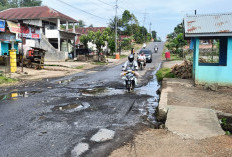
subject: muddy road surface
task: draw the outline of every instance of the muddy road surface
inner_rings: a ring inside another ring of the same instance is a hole
[[[115,149],[127,142],[133,137],[133,133],[143,128],[146,124],[155,122],[154,112],[157,105],[159,97],[155,91],[160,87],[154,77],[155,71],[159,66],[161,62],[161,54],[163,50],[163,42],[148,44],[147,48],[154,52],[154,48],[155,44],[159,45],[159,53],[153,53],[153,63],[147,63],[147,67],[143,70],[138,72],[142,75],[139,80],[138,85],[133,92],[128,93],[123,85],[120,75],[122,65],[111,67],[104,66],[88,70],[84,72],[57,79],[48,79],[38,82],[34,82],[24,85],[0,89],[0,156],[3,157],[22,157],[73,156],[106,156]]]

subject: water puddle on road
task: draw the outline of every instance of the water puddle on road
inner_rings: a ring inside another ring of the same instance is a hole
[[[139,109],[142,115],[143,115],[143,119],[147,122],[148,122],[151,127],[155,127],[157,124],[156,115],[155,117],[156,110],[158,106],[159,97],[160,97],[157,93],[158,89],[159,91],[160,85],[158,83],[156,76],[156,72],[160,69],[161,65],[161,63],[156,70],[152,74],[153,78],[152,79],[147,85],[140,88],[136,90],[137,93],[151,96],[151,98],[147,99],[147,102],[142,105],[143,107]]]
[[[53,107],[51,110],[54,111],[60,111],[69,112],[73,112],[82,110],[86,109],[90,107],[90,104],[86,102],[81,102],[83,103],[77,104],[75,103],[62,105]]]
[[[17,100],[19,98],[26,98],[37,93],[41,93],[41,91],[19,91],[15,90],[12,92],[4,95],[0,95],[0,101],[7,100]]]
[[[115,95],[124,94],[127,92],[123,89],[124,90],[120,89],[109,88],[103,87],[98,87],[98,88],[82,89],[78,92],[80,92],[82,96],[110,96]]]

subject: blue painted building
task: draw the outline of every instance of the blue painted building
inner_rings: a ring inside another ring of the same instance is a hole
[[[14,49],[15,49],[17,54],[19,54],[18,47],[18,43],[22,41],[19,39],[17,39],[18,34],[20,30],[20,25],[16,23],[10,22],[11,21],[0,20],[0,56],[7,55],[9,55],[9,50]]]
[[[193,15],[189,16],[189,15],[185,16],[184,21],[184,31],[186,39],[191,39],[194,44],[193,63],[193,78],[196,84],[212,84],[225,85],[232,86],[232,13],[230,14],[220,14],[198,15]],[[199,63],[199,48],[200,40],[208,40],[211,39],[218,39],[220,47],[219,48],[219,59],[218,63]]]

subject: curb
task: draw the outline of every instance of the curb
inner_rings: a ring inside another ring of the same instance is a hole
[[[160,122],[165,122],[167,118],[168,110],[168,106],[167,102],[168,94],[167,79],[164,78],[162,82],[162,87],[161,92],[160,99],[158,107],[157,120]]]

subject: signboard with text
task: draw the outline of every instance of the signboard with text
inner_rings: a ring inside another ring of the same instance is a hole
[[[0,32],[5,32],[5,20],[0,20]]]
[[[21,32],[20,37],[22,37],[32,39],[39,39],[41,38],[40,29],[35,27],[25,25],[21,25],[21,30],[20,34]]]
[[[7,21],[8,26],[11,33],[20,33],[20,24],[19,23],[15,23],[10,21]]]

